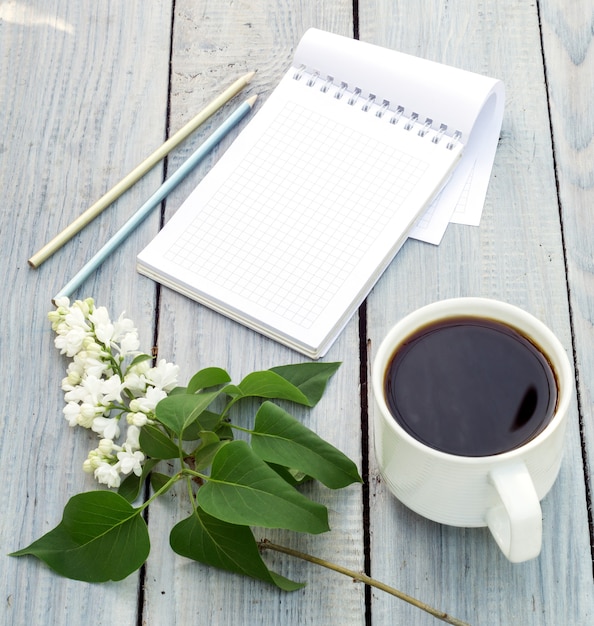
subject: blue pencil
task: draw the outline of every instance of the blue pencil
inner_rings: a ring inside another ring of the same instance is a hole
[[[202,160],[223,138],[232,129],[251,111],[257,96],[252,96],[236,109],[178,169],[161,186],[123,226],[82,268],[52,299],[66,296],[70,297],[89,275],[94,272],[161,202]]]

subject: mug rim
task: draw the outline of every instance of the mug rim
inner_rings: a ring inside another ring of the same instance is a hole
[[[415,447],[438,458],[471,464],[479,464],[491,461],[506,461],[523,455],[539,445],[553,434],[563,422],[568,412],[573,393],[573,376],[571,366],[566,351],[558,338],[546,324],[527,311],[508,302],[486,297],[454,297],[433,302],[416,309],[407,314],[392,326],[382,341],[373,360],[372,377],[372,388],[376,405],[385,424],[399,436]],[[497,454],[478,456],[466,456],[445,452],[428,446],[411,435],[393,417],[385,399],[384,388],[385,369],[402,340],[409,336],[419,328],[428,323],[460,315],[470,317],[484,318],[488,316],[516,330],[537,344],[538,349],[543,352],[553,368],[558,388],[557,405],[553,417],[540,433],[520,446]],[[464,310],[463,307],[477,307],[481,310]],[[546,346],[541,345],[541,338],[545,339]],[[505,314],[519,322],[510,321]],[[533,334],[527,327],[537,332]]]

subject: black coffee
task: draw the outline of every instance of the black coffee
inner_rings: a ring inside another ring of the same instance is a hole
[[[435,449],[462,456],[482,456],[498,454],[518,447],[531,439],[544,429],[554,414],[557,400],[557,387],[554,373],[547,359],[533,343],[517,331],[494,320],[469,317],[456,317],[430,324],[410,336],[396,351],[386,371],[385,392],[388,405],[397,422],[416,439]]]

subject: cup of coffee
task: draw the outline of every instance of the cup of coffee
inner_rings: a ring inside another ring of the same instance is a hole
[[[432,303],[406,316],[393,327],[379,347],[373,363],[372,382],[375,404],[373,420],[375,453],[381,474],[390,491],[404,504],[422,516],[443,524],[465,527],[488,527],[503,553],[511,562],[523,562],[539,555],[542,541],[542,516],[540,501],[550,490],[558,474],[563,454],[565,426],[575,383],[568,357],[559,340],[545,324],[517,306],[486,298],[456,298]]]

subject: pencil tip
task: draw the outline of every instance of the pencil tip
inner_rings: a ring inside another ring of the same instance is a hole
[[[246,100],[250,107],[254,107],[253,106],[257,98],[257,95],[254,95],[252,96]]]
[[[252,71],[247,74],[244,77],[245,82],[248,83],[252,80],[256,73],[255,71]]]

